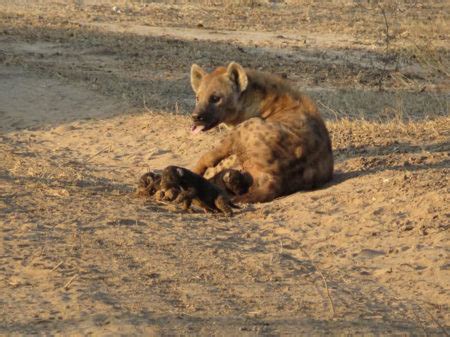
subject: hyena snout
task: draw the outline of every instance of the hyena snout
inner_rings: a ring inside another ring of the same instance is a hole
[[[192,131],[196,132],[201,131],[206,131],[216,126],[219,122],[219,121],[215,113],[209,109],[196,108],[192,114],[191,116],[193,123],[193,127]]]
[[[194,111],[192,115],[191,116],[193,121],[196,122],[203,122],[207,120],[207,117],[203,114]]]
[[[195,106],[194,110],[191,115],[194,122],[207,122],[213,119],[214,119],[214,110],[216,109],[211,108],[209,105],[200,103]]]

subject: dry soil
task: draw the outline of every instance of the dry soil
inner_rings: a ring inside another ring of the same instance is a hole
[[[181,4],[121,2],[115,7],[108,1],[49,2],[0,1],[0,335],[83,335],[228,336],[377,335],[447,336],[450,328],[449,191],[450,154],[449,81],[449,7],[445,2],[424,2],[411,6],[393,0],[373,9],[347,1],[276,3],[253,6],[205,6],[193,1]],[[189,85],[189,66],[195,62],[209,69],[231,61],[285,75],[300,89],[311,95],[318,103],[332,134],[336,165],[335,180],[320,190],[297,193],[265,204],[245,205],[231,218],[197,212],[192,213],[133,196],[138,177],[150,169],[160,169],[170,164],[191,167],[200,155],[228,133],[225,128],[195,137],[189,133],[189,114],[195,101]]]

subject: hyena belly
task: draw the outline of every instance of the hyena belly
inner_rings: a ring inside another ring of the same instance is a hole
[[[234,141],[232,153],[236,154],[243,171],[249,172],[253,179],[253,183],[248,193],[237,200],[243,202],[250,202],[269,201],[284,193],[282,186],[283,178],[280,169],[284,162],[290,157],[288,144],[281,141],[287,136],[278,123],[271,123],[258,118],[253,118],[244,122],[237,127],[232,136]]]

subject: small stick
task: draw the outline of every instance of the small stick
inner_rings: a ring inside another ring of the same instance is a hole
[[[63,261],[59,262],[50,272],[52,272],[56,270],[57,268],[63,264]]]
[[[414,315],[415,316],[417,321],[424,332],[425,336],[427,337],[429,336],[426,329],[425,328],[416,312],[413,307],[412,310],[412,311]]]
[[[75,279],[78,275],[78,274],[74,275],[64,286],[64,287],[67,291],[68,290],[70,285],[71,285],[71,284]]]
[[[170,206],[174,204],[172,203],[166,202],[161,200],[153,200],[158,204],[166,206]]]
[[[318,103],[330,111],[334,114],[336,122],[338,119],[338,112],[327,105],[320,101],[318,101]]]
[[[322,272],[318,269],[315,267],[322,279],[326,290],[327,296],[329,299],[331,307],[333,314],[333,318],[336,314],[336,313],[333,301],[331,296],[329,290],[326,279]]]
[[[100,154],[107,150],[107,149],[111,147],[111,145],[109,145],[107,146],[96,153],[90,157],[84,162],[87,163],[95,157]]]
[[[330,294],[326,279],[324,275],[321,271],[315,264],[309,255],[304,249],[305,248],[300,247],[300,248],[303,253],[310,261],[312,265],[322,278],[327,295],[328,298],[330,303],[333,315],[333,318],[336,314],[335,307],[334,308],[334,303]]]
[[[155,112],[149,109],[146,103],[145,95],[143,95],[143,105],[146,110],[146,111],[152,115],[156,114],[155,113]]]
[[[420,308],[428,314],[435,323],[436,324],[438,325],[444,334],[444,335],[448,337],[449,335],[446,329],[435,317],[430,311],[425,308],[421,306],[419,306]]]

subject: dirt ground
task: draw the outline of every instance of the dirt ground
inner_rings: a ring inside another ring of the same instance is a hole
[[[201,4],[197,1],[170,4],[147,2],[69,1],[3,1],[0,7],[0,335],[41,335],[258,336],[349,335],[448,336],[450,329],[449,189],[450,155],[449,6],[444,2],[418,2],[385,1],[377,8],[363,2],[340,1],[326,2],[295,1],[263,3],[254,6]],[[184,212],[176,208],[133,196],[138,177],[149,169],[160,169],[170,164],[192,167],[200,155],[228,132],[226,128],[193,137],[189,131],[189,114],[195,102],[189,83],[190,64],[197,63],[208,69],[231,61],[287,76],[300,89],[311,95],[318,103],[332,135],[336,164],[335,180],[320,190],[297,193],[265,204],[245,205],[230,219],[216,215]]]

